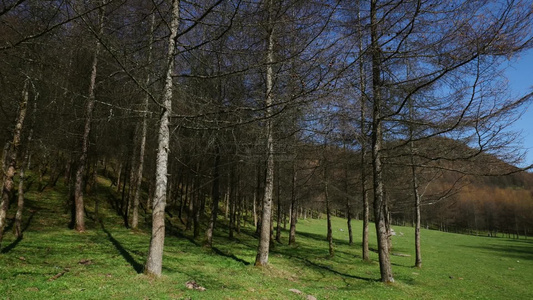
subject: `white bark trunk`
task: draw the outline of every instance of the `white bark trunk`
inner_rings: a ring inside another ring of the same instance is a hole
[[[22,229],[22,219],[24,204],[24,194],[25,172],[25,168],[24,164],[26,163],[28,165],[26,167],[29,168],[30,154],[30,147],[33,136],[37,107],[38,92],[34,98],[32,121],[30,125],[30,130],[28,135],[27,140],[26,148],[24,158],[21,164],[19,178],[18,201],[17,210],[15,218],[14,232],[17,238],[21,238],[23,234]]]
[[[272,203],[274,183],[274,145],[272,115],[273,93],[273,79],[274,75],[272,65],[274,61],[274,33],[272,16],[273,12],[273,1],[269,0],[269,5],[267,46],[266,75],[266,112],[267,126],[266,130],[267,138],[267,160],[265,184],[265,189],[263,205],[261,221],[261,228],[259,244],[255,264],[257,266],[264,266],[268,264],[269,249],[270,241]]]
[[[22,98],[19,105],[19,115],[18,115],[13,134],[13,141],[6,157],[7,168],[5,172],[0,203],[0,245],[2,241],[6,224],[6,219],[9,202],[13,192],[14,186],[14,179],[16,168],[17,152],[21,142],[21,134],[27,109],[28,97],[28,82],[26,82],[23,89]]]
[[[162,271],[162,266],[163,252],[165,233],[165,208],[166,204],[168,157],[170,143],[169,120],[172,106],[173,86],[172,72],[174,67],[174,55],[179,24],[179,0],[172,0],[172,14],[170,26],[170,32],[166,62],[166,72],[161,111],[158,138],[158,147],[156,163],[156,169],[155,192],[152,207],[152,235],[150,243],[149,252],[145,268],[145,274],[160,277]]]

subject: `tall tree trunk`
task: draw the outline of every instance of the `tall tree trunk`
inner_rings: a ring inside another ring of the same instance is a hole
[[[215,148],[215,159],[213,171],[213,175],[212,198],[212,207],[210,219],[207,231],[206,232],[207,246],[212,247],[213,234],[215,227],[217,218],[218,208],[220,197],[220,170],[219,172],[220,164],[220,150],[217,144]]]
[[[268,4],[268,18],[267,41],[266,76],[266,119],[267,124],[266,128],[267,142],[267,158],[266,169],[265,188],[261,221],[261,230],[257,254],[255,262],[255,266],[264,266],[268,264],[269,248],[270,244],[272,203],[274,183],[274,149],[273,126],[272,118],[273,114],[272,103],[273,105],[273,96],[274,74],[273,70],[274,56],[273,0],[270,0]]]
[[[389,200],[387,193],[383,193],[386,195],[383,206],[384,207],[385,215],[385,223],[387,235],[387,249],[389,254],[392,253],[393,246],[392,241],[392,226],[391,228],[392,222],[392,217],[390,211],[390,207],[388,206]]]
[[[418,185],[416,175],[416,171],[414,165],[412,166],[413,180],[413,190],[415,194],[415,254],[416,252],[415,259],[415,268],[422,268],[421,246],[420,241],[421,217],[420,206],[420,196],[418,190]]]
[[[128,161],[125,167],[124,172],[124,177],[121,194],[121,199],[120,212],[123,218],[124,224],[127,229],[128,227],[128,219],[129,199],[126,195],[126,186],[129,185],[131,186],[131,182],[129,182],[129,179],[127,175],[131,169],[131,168]]]
[[[193,237],[196,238],[199,236],[200,231],[200,227],[201,203],[202,191],[201,187],[200,164],[199,161],[196,166],[196,171],[194,183],[194,192],[193,203],[194,201],[193,210]]]
[[[194,198],[191,191],[193,188],[193,177],[189,175],[187,179],[186,192],[187,193],[185,193],[187,201],[187,221],[185,231],[191,230],[193,222],[193,214],[194,204],[193,200]]]
[[[235,221],[235,213],[236,207],[235,205],[237,192],[235,174],[235,166],[233,166],[231,171],[230,174],[230,191],[228,201],[229,207],[229,239],[233,239],[234,235]]]
[[[137,149],[135,149],[136,144],[135,141],[135,132],[132,140],[133,141],[129,173],[129,184],[126,199],[127,197],[127,207],[125,211],[125,228],[131,228],[130,226],[131,224],[129,218],[131,214],[133,207],[133,196],[135,192],[136,184],[135,186],[136,180],[136,169],[137,153]],[[137,131],[141,128],[136,128],[135,131]]]
[[[13,141],[11,146],[8,151],[5,161],[7,165],[4,176],[1,199],[0,206],[0,246],[3,239],[7,218],[7,213],[9,206],[9,202],[12,196],[14,187],[14,178],[16,171],[16,165],[17,155],[21,142],[22,130],[27,110],[27,106],[29,95],[29,82],[26,81],[23,88],[22,97],[19,106],[19,112],[13,133]]]
[[[117,172],[117,179],[116,183],[117,193],[120,192],[122,183],[122,172],[123,168],[122,159],[119,158],[119,164]]]
[[[25,153],[23,161],[22,160],[19,176],[19,185],[18,194],[17,209],[15,217],[14,233],[17,238],[21,238],[23,233],[22,232],[22,219],[24,204],[24,195],[25,171],[25,167],[29,169],[30,163],[30,148],[33,135],[37,109],[37,102],[38,94],[36,94],[34,98],[33,108],[29,134],[28,134]]]
[[[254,212],[254,222],[257,233],[259,234],[258,230],[260,226],[259,225],[258,209],[257,204],[261,198],[261,190],[260,192],[261,184],[261,167],[259,163],[258,162],[256,169],[256,184],[254,192],[254,204],[253,208]]]
[[[332,234],[331,215],[330,205],[329,192],[328,172],[326,164],[324,167],[324,194],[326,207],[327,225],[327,238],[329,250],[329,256],[332,257],[334,256],[334,250]],[[324,163],[327,164],[327,163],[324,159]]]
[[[82,137],[81,154],[78,163],[78,168],[76,172],[76,176],[74,196],[75,206],[75,230],[79,232],[84,232],[86,229],[85,225],[84,192],[84,177],[89,147],[89,141],[91,126],[93,112],[95,104],[95,95],[96,81],[98,62],[98,57],[100,52],[101,44],[99,40],[103,33],[104,27],[104,10],[102,5],[99,11],[98,35],[95,39],[95,46],[93,56],[87,102],[86,100],[85,115],[85,123]],[[105,4],[106,0],[102,0],[102,4]]]
[[[165,235],[165,215],[167,180],[168,156],[170,141],[169,122],[172,104],[173,88],[173,83],[172,74],[174,67],[174,55],[179,24],[179,8],[180,0],[172,0],[172,12],[170,26],[170,33],[168,41],[168,49],[166,59],[166,73],[164,86],[159,124],[158,147],[156,165],[156,171],[155,192],[153,201],[152,220],[152,233],[147,261],[145,268],[145,273],[149,275],[160,276],[162,271],[163,250]]]
[[[253,216],[253,224],[254,228],[257,228],[257,222],[258,224],[257,215],[257,205],[256,207],[257,199],[257,193],[254,192],[253,199],[252,198],[253,204],[252,202]]]
[[[280,176],[279,165],[278,163],[277,190],[277,208],[276,233],[275,240],[279,243],[281,243],[281,224],[282,214],[281,195],[281,191]]]
[[[14,232],[14,233],[17,238],[21,238],[22,236],[22,228],[21,230],[22,224],[22,218],[24,203],[24,183],[25,179],[24,166],[22,165],[20,169],[19,176],[19,186],[18,190],[17,209],[15,217]]]
[[[360,169],[361,179],[361,192],[363,208],[363,217],[362,240],[362,257],[363,261],[369,261],[369,221],[370,217],[369,208],[369,203],[367,185],[366,159],[367,149],[367,141],[366,118],[366,80],[363,56],[361,56],[359,62],[359,71],[360,77],[359,79],[361,95],[360,100],[360,123],[361,133],[360,131],[361,155],[360,159],[361,165]],[[363,54],[363,39],[360,11],[360,1],[358,1],[358,8],[357,12],[358,16],[359,40],[359,52]]]
[[[229,218],[229,211],[230,207],[229,205],[230,203],[231,181],[232,180],[228,179],[228,185],[226,186],[226,190],[224,195],[225,201],[225,208],[224,212],[225,214],[224,216],[227,221]]]
[[[96,160],[94,165],[93,170],[92,176],[93,178],[92,183],[93,181],[93,185],[91,188],[92,193],[95,194],[97,193],[97,186],[98,186],[97,182],[98,164],[98,160]],[[99,223],[101,220],[99,213],[99,201],[98,197],[95,197],[94,204],[94,212],[95,218]]]
[[[185,187],[186,178],[181,178],[181,179],[178,184],[179,184],[180,196],[180,206],[178,216],[182,224],[185,224],[183,220],[183,214],[185,207],[186,202]]]
[[[351,221],[352,221],[351,207],[349,194],[348,191],[348,168],[347,161],[344,166],[344,189],[346,208],[347,225],[348,229],[349,239],[349,245],[353,245],[353,233]],[[345,154],[347,153],[345,140],[343,143],[343,149]]]
[[[287,228],[287,210],[285,209],[283,209],[283,229],[286,230]]]
[[[409,132],[410,140],[409,145],[411,165],[412,181],[412,186],[414,199],[415,221],[415,268],[421,268],[422,266],[421,248],[420,239],[421,214],[420,210],[421,198],[419,191],[418,177],[415,163],[415,157],[414,140],[413,142],[414,134],[413,125],[409,125]],[[410,120],[413,121],[413,106],[410,100],[409,102],[409,110]]]
[[[382,109],[381,89],[382,85],[381,78],[381,50],[379,44],[377,14],[377,0],[371,0],[370,7],[371,52],[372,62],[372,85],[373,96],[372,137],[372,155],[373,179],[374,201],[374,214],[377,239],[381,278],[382,282],[389,283],[394,281],[388,248],[388,236],[386,220],[386,202],[384,198],[383,176],[382,165],[382,145],[383,141],[381,109]]]
[[[297,208],[296,186],[296,182],[297,174],[295,162],[293,162],[293,172],[291,188],[291,195],[290,218],[290,224],[289,241],[289,245],[294,245],[296,241],[296,232],[297,214],[298,206]]]
[[[236,219],[236,231],[239,235],[241,232],[242,210],[242,200],[240,185],[241,181],[240,180],[240,176],[238,176],[238,186],[236,200],[235,221]]]

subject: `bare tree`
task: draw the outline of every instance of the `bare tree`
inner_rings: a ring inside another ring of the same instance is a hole
[[[165,235],[165,214],[167,186],[168,175],[167,174],[170,141],[169,120],[172,107],[173,87],[173,81],[172,74],[174,67],[176,39],[180,22],[180,0],[172,0],[171,19],[169,26],[170,34],[168,40],[168,48],[165,63],[165,81],[161,106],[161,112],[159,122],[158,145],[156,166],[155,192],[152,207],[152,233],[149,250],[144,272],[149,275],[160,276],[162,271],[163,250]]]
[[[147,133],[148,112],[150,96],[147,92],[144,98],[144,109],[141,129],[136,172],[135,177],[133,201],[131,226],[133,230],[138,227],[140,196],[143,173]],[[150,28],[148,48],[148,56],[147,60],[149,66],[152,60],[154,26],[155,28],[155,12],[151,12],[150,23]],[[147,72],[145,83],[147,87],[151,80],[150,72]]]
[[[266,133],[267,147],[266,151],[267,163],[266,168],[265,189],[263,201],[261,221],[261,229],[258,249],[255,264],[257,266],[264,266],[268,264],[268,260],[271,232],[271,223],[272,203],[274,184],[274,148],[273,125],[272,117],[273,111],[273,98],[274,74],[273,70],[274,56],[274,45],[275,41],[274,36],[274,13],[273,0],[268,0],[267,41],[266,66],[266,87],[265,102],[266,108],[265,117],[267,118]]]
[[[14,190],[14,178],[16,170],[17,158],[17,153],[20,147],[23,126],[26,115],[29,95],[29,80],[26,80],[23,88],[21,100],[19,104],[19,111],[15,126],[13,133],[13,140],[6,159],[7,168],[3,177],[3,182],[0,206],[0,245],[4,235],[4,229],[6,225],[6,218],[10,200]]]
[[[93,55],[88,93],[85,109],[85,121],[81,144],[81,154],[78,161],[78,167],[76,173],[75,189],[74,193],[75,209],[75,231],[82,232],[86,231],[85,220],[84,191],[84,182],[85,170],[87,163],[87,159],[90,141],[89,141],[94,108],[96,99],[95,97],[96,81],[98,66],[98,59],[101,47],[100,38],[103,34],[105,13],[102,5],[99,10],[99,17],[97,33]],[[102,4],[105,5],[106,0],[102,0]]]
[[[388,245],[388,234],[386,221],[387,205],[384,195],[383,178],[382,148],[383,138],[383,122],[382,115],[383,103],[381,91],[383,85],[381,76],[382,64],[382,52],[379,44],[378,23],[377,9],[378,5],[377,0],[372,0],[370,6],[371,53],[372,61],[372,90],[373,94],[372,135],[372,140],[371,144],[372,148],[373,182],[374,200],[374,220],[376,229],[381,278],[382,282],[394,282],[391,266]]]
[[[25,179],[25,169],[29,169],[30,165],[30,149],[32,141],[36,117],[37,109],[37,101],[39,93],[35,92],[35,88],[33,85],[35,94],[33,105],[31,122],[29,132],[26,141],[26,147],[24,157],[21,163],[19,175],[19,183],[17,205],[17,209],[15,217],[14,232],[17,238],[22,238],[22,218],[24,205]]]

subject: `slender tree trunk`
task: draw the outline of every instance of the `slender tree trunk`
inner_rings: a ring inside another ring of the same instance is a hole
[[[366,143],[363,143],[361,152],[361,193],[363,205],[363,217],[362,240],[362,257],[363,261],[369,261],[369,222],[370,220],[369,203],[367,185],[366,160]],[[367,139],[364,135],[363,139]]]
[[[272,201],[274,184],[274,149],[273,126],[272,118],[273,112],[272,108],[273,98],[274,73],[272,64],[274,63],[274,39],[273,16],[273,0],[270,0],[268,4],[268,19],[267,40],[266,78],[266,119],[267,124],[266,128],[267,140],[267,162],[266,167],[265,190],[263,201],[263,205],[261,221],[261,230],[259,243],[255,262],[255,266],[264,266],[268,264],[269,248],[270,245]]]
[[[191,176],[188,176],[187,181],[186,189],[187,205],[187,221],[185,231],[191,230],[193,222],[193,214],[194,204],[193,200],[194,198],[191,191],[193,183],[193,180]]]
[[[259,221],[257,204],[261,198],[261,190],[260,192],[261,184],[261,167],[259,163],[257,164],[256,173],[256,184],[254,194],[254,208],[253,206],[254,212],[254,221],[256,230],[258,234],[259,234],[258,230],[260,226]]]
[[[384,198],[384,193],[382,167],[382,147],[383,139],[381,109],[382,109],[381,88],[382,84],[381,79],[381,51],[378,38],[377,5],[377,0],[371,0],[370,7],[371,54],[372,60],[373,105],[372,128],[372,159],[373,175],[374,207],[375,223],[378,246],[379,261],[380,265],[381,281],[387,283],[394,282],[389,253],[388,248],[388,236],[386,220],[386,202]]]
[[[411,165],[412,185],[414,199],[415,221],[415,268],[422,268],[421,246],[420,241],[421,214],[420,207],[421,201],[421,197],[418,190],[418,178],[416,170],[415,159],[415,152],[413,138],[414,138],[413,129],[411,125],[409,126],[410,136],[411,140],[409,144]],[[413,109],[412,104],[413,103],[409,102],[410,114],[411,121],[413,117]]]
[[[279,243],[281,243],[281,221],[282,215],[281,194],[281,189],[280,178],[279,163],[278,165],[277,188],[277,212],[276,233],[275,240]]]
[[[237,234],[240,234],[241,232],[242,211],[242,200],[240,189],[240,175],[238,178],[238,186],[236,200],[235,220],[236,222],[236,230]]]
[[[291,188],[291,196],[290,219],[290,224],[289,241],[289,245],[294,245],[296,241],[296,232],[297,214],[298,206],[297,208],[296,193],[296,181],[297,175],[295,163],[293,161],[293,172]]]
[[[93,181],[93,185],[91,188],[92,193],[95,194],[97,193],[97,185],[98,187],[97,180],[98,164],[98,160],[96,160],[93,169],[93,174],[92,172]],[[101,220],[99,213],[99,198],[97,197],[95,197],[94,204],[94,211],[95,219],[100,222]]]
[[[360,134],[361,138],[361,155],[360,159],[361,165],[360,169],[361,179],[361,192],[363,208],[363,217],[362,240],[362,257],[363,261],[369,261],[369,221],[370,217],[369,208],[369,203],[367,185],[366,159],[367,147],[366,113],[366,80],[363,56],[361,56],[359,62],[359,71],[360,77],[359,79],[361,95],[360,100],[360,126],[361,130]],[[363,39],[360,11],[360,7],[361,1],[359,0],[357,13],[359,22],[358,26],[359,30],[359,53],[363,53]]]
[[[349,237],[349,245],[353,245],[353,231],[351,222],[352,220],[351,211],[350,213],[351,208],[349,204],[348,203],[346,208],[347,210],[347,222]]]
[[[24,178],[25,180],[24,166],[22,165],[20,169],[19,178],[19,182],[17,208],[15,219],[14,233],[17,238],[21,238],[22,236],[22,231],[21,226],[22,222],[22,218],[24,203]]]
[[[125,227],[128,228],[129,199],[126,195],[126,187],[127,185],[131,186],[131,182],[129,182],[129,179],[127,175],[129,170],[131,170],[131,168],[127,162],[124,173],[124,177],[121,194],[121,208],[120,212],[123,218]]]
[[[283,227],[285,231],[287,228],[287,211],[285,208],[283,211]]]
[[[147,122],[148,96],[146,96],[145,101],[145,111],[143,117],[143,121],[141,129],[141,138],[139,147],[138,160],[135,177],[135,182],[131,184],[134,186],[133,202],[132,209],[132,214],[131,229],[137,229],[138,227],[139,217],[138,219],[139,212],[140,196],[143,174],[144,161],[146,140],[147,132]]]
[[[199,236],[200,230],[200,222],[199,222],[201,211],[201,200],[200,198],[202,193],[201,189],[200,174],[200,163],[198,162],[196,166],[196,172],[194,180],[193,212],[193,237],[195,238]]]
[[[86,229],[85,225],[84,192],[84,175],[86,166],[89,147],[89,142],[92,118],[95,102],[96,76],[97,76],[98,58],[100,52],[101,44],[99,38],[102,36],[104,28],[104,14],[103,5],[99,12],[99,24],[98,35],[95,39],[95,46],[93,56],[87,102],[86,100],[85,115],[85,123],[82,137],[81,154],[78,163],[78,168],[76,174],[75,189],[74,193],[75,201],[75,230],[79,232],[84,232]],[[101,4],[105,4],[105,0],[103,0]]]
[[[2,174],[0,177],[0,186],[3,187],[4,185],[4,180],[3,182],[5,176],[3,174],[5,174],[7,169],[7,158],[11,143],[9,141],[4,144],[2,155],[0,162],[0,170]]]
[[[329,249],[329,256],[332,257],[334,256],[334,248],[332,235],[331,214],[330,206],[329,191],[329,187],[327,170],[327,166],[324,166],[324,194],[326,207],[327,225],[327,238]],[[327,164],[326,160],[324,163]]]
[[[227,186],[226,189],[225,196],[224,194],[225,200],[225,211],[224,209],[225,215],[225,219],[227,220],[229,219],[230,201],[230,197],[231,181],[229,181]]]
[[[14,188],[14,178],[16,171],[16,165],[17,155],[21,142],[22,130],[27,110],[27,106],[29,95],[29,82],[26,81],[23,88],[22,97],[19,106],[19,112],[13,133],[13,141],[5,160],[7,167],[5,171],[0,205],[0,246],[3,239],[7,218],[7,213],[9,206],[9,202],[12,196]]]
[[[212,247],[213,234],[215,227],[217,218],[218,208],[220,197],[220,176],[219,172],[220,160],[220,150],[217,144],[215,151],[215,159],[213,171],[213,175],[212,198],[212,206],[211,215],[207,231],[206,232],[207,246]]]
[[[147,261],[145,268],[145,273],[149,275],[160,276],[162,272],[163,251],[165,235],[165,214],[167,182],[168,155],[170,142],[169,122],[172,104],[173,88],[173,83],[172,74],[174,67],[174,55],[179,24],[179,8],[180,0],[172,0],[172,12],[170,26],[170,33],[168,43],[168,50],[166,58],[166,73],[164,86],[159,124],[158,145],[156,165],[156,180],[155,193],[153,201],[152,220],[152,233]]]
[[[349,245],[353,245],[353,233],[351,221],[352,221],[351,207],[349,194],[348,193],[348,167],[347,163],[345,163],[344,168],[344,189],[346,208],[347,225],[348,229],[349,239]],[[343,145],[343,149],[345,154],[347,153],[346,148],[346,144],[344,141]]]
[[[253,198],[253,208],[252,206],[253,212],[253,224],[254,228],[257,228],[257,210],[256,206],[257,198],[257,193],[254,193]]]
[[[181,178],[180,183],[179,181],[180,188],[179,186],[180,194],[180,206],[178,216],[182,224],[186,224],[185,223],[183,220],[183,214],[185,207],[186,201],[185,188],[186,184],[185,183],[186,178]]]
[[[391,229],[392,221],[392,217],[390,211],[390,209],[388,205],[389,201],[388,197],[385,197],[385,200],[383,205],[385,212],[385,219],[387,242],[387,249],[389,254],[392,253],[393,246],[392,241],[392,227]],[[386,192],[385,195],[387,195]]]
[[[234,236],[235,220],[236,200],[237,190],[236,185],[235,172],[234,167],[233,167],[230,173],[230,191],[228,203],[229,203],[229,237],[231,240]]]
[[[129,183],[128,190],[126,198],[127,198],[127,207],[125,213],[126,218],[125,219],[125,228],[131,228],[130,226],[131,224],[129,218],[133,209],[133,195],[135,194],[136,182],[136,175],[137,153],[137,149],[135,149],[135,135],[134,133],[133,142],[133,147],[131,155],[129,174]],[[141,128],[136,128],[136,132]]]
[[[37,102],[38,94],[36,94],[34,98],[32,117],[31,122],[29,134],[28,133],[26,148],[24,158],[21,165],[19,176],[19,182],[17,210],[15,218],[14,233],[17,238],[21,238],[23,233],[22,232],[22,219],[24,204],[24,196],[25,168],[24,164],[26,164],[26,168],[29,168],[30,164],[30,150],[31,142],[33,137],[34,127],[37,109]]]
[[[118,168],[117,179],[116,184],[117,192],[120,192],[121,187],[122,183],[122,172],[123,168],[122,159],[119,158],[119,164]]]

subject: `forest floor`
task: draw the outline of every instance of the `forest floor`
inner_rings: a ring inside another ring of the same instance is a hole
[[[295,246],[287,246],[288,232],[283,230],[282,244],[276,244],[270,254],[269,267],[259,268],[253,266],[257,245],[252,228],[248,222],[232,240],[228,239],[227,221],[220,218],[212,250],[203,246],[204,236],[195,239],[175,217],[168,218],[165,245],[163,277],[155,279],[142,274],[150,239],[149,229],[147,225],[136,231],[126,229],[120,216],[112,209],[111,204],[118,195],[109,188],[109,182],[102,178],[98,190],[86,198],[87,214],[87,233],[78,233],[68,228],[70,213],[66,208],[68,190],[61,186],[39,193],[31,191],[26,194],[27,201],[24,216],[25,231],[22,239],[15,239],[9,226],[0,251],[0,299],[305,299],[309,295],[322,299],[533,299],[533,240],[480,237],[422,230],[423,269],[414,269],[414,228],[394,226],[397,235],[393,237],[393,270],[396,282],[388,285],[379,282],[379,266],[376,253],[371,252],[372,262],[362,262],[361,257],[360,235],[362,226],[361,221],[353,221],[355,244],[349,246],[346,220],[333,218],[335,255],[329,258],[325,219],[300,219],[297,226],[297,242]],[[98,200],[101,223],[95,221],[94,202]],[[195,281],[197,289],[186,288],[186,282]],[[375,236],[371,234],[371,248],[376,249]],[[14,204],[8,217],[14,214]]]

